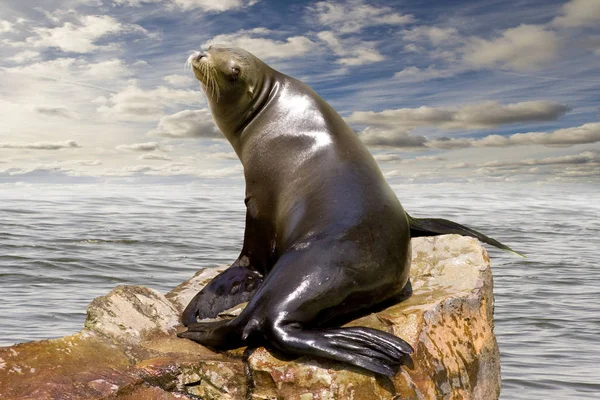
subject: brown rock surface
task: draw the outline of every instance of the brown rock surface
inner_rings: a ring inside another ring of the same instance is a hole
[[[360,318],[349,324],[373,327],[391,332],[406,339],[416,350],[409,365],[404,365],[396,376],[389,379],[346,365],[303,357],[286,361],[262,348],[245,352],[241,349],[224,353],[216,353],[190,341],[176,337],[179,313],[198,290],[222,269],[204,269],[165,296],[153,290],[135,286],[121,286],[90,303],[85,328],[77,334],[58,339],[26,343],[0,349],[0,399],[198,399],[302,399],[496,399],[500,389],[499,353],[493,331],[493,308],[492,277],[487,254],[475,239],[450,235],[413,239],[412,297],[383,311]]]

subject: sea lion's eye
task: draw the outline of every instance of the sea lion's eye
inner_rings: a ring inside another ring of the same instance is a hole
[[[231,71],[232,73],[233,78],[236,79],[238,77],[240,73],[240,69],[236,67],[232,67]]]

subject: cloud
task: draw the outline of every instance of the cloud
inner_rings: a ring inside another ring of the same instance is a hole
[[[381,162],[402,161],[403,159],[401,155],[399,154],[374,154],[374,159],[379,162]]]
[[[240,160],[235,152],[215,152],[213,153],[208,153],[207,156],[208,158],[215,159],[236,160]]]
[[[535,166],[558,165],[572,165],[596,163],[600,163],[600,157],[598,151],[586,151],[578,154],[543,158],[541,159],[530,159],[514,161],[498,161],[498,160],[481,164],[478,166],[485,168],[507,167],[524,166]],[[600,169],[597,173],[600,174]]]
[[[167,0],[167,3],[173,7],[177,7],[183,10],[202,9],[200,10],[211,12],[220,12],[247,7],[249,7],[257,3],[260,0],[221,0],[217,1],[211,0]],[[112,0],[114,4],[136,7],[142,6],[144,4],[152,4],[161,3],[163,0]]]
[[[134,7],[139,7],[143,5],[144,4],[153,4],[160,3],[164,0],[112,0],[113,3],[118,5],[122,5]]]
[[[205,178],[216,178],[239,177],[243,177],[243,169],[241,164],[222,168],[213,168],[209,169],[205,168],[200,168],[183,163],[169,163],[155,168],[149,168],[145,171],[146,175],[159,176],[168,176],[187,175]]]
[[[37,106],[33,108],[35,112],[45,116],[65,118],[68,119],[73,119],[74,117],[73,113],[69,111],[66,107],[46,106]]]
[[[399,154],[393,153],[389,153],[385,154],[378,154],[374,155],[375,160],[379,162],[389,162],[412,163],[434,162],[441,161],[446,161],[447,159],[443,157],[437,156],[418,156],[413,158],[405,159]]]
[[[52,60],[34,63],[23,66],[17,66],[9,68],[3,68],[3,71],[10,74],[24,75],[28,79],[48,79],[60,81],[63,80],[72,83],[84,85],[96,84],[101,84],[107,81],[113,81],[126,78],[133,74],[124,61],[114,58],[98,62],[87,62],[83,60],[74,58],[57,58]],[[27,90],[34,90],[36,85],[32,88],[27,88]]]
[[[10,32],[12,30],[13,26],[14,25],[10,22],[5,20],[0,20],[0,33]]]
[[[114,170],[106,173],[104,175],[121,176],[133,176],[137,175],[150,176],[192,176],[206,178],[214,178],[239,177],[243,176],[243,170],[241,164],[233,166],[221,168],[202,168],[195,165],[189,165],[185,163],[177,162],[172,162],[157,166],[140,165],[138,166],[131,166],[119,171]]]
[[[384,56],[379,53],[374,47],[373,43],[359,41],[352,38],[342,40],[333,33],[329,31],[322,31],[317,34],[318,38],[325,42],[333,52],[335,54],[340,57],[336,62],[344,65],[353,66],[374,63],[384,60]]]
[[[469,167],[475,167],[475,173],[483,176],[500,178],[506,180],[513,180],[517,179],[522,180],[531,179],[537,181],[544,179],[548,181],[567,181],[580,180],[586,178],[600,178],[600,156],[597,151],[585,151],[578,154],[566,155],[542,158],[535,158],[523,160],[497,160]]]
[[[456,75],[459,73],[468,71],[467,69],[454,67],[444,69],[440,69],[434,66],[430,66],[426,68],[421,68],[413,66],[405,68],[402,70],[395,73],[394,78],[399,81],[404,82],[420,82],[433,79],[451,77]]]
[[[557,119],[569,110],[567,106],[545,101],[530,101],[503,105],[496,102],[487,102],[475,105],[467,105],[460,108],[442,108],[422,107],[414,109],[409,108],[376,112],[354,112],[346,119],[349,123],[369,126],[359,133],[362,141],[369,146],[410,147],[427,147],[441,149],[453,149],[473,147],[503,147],[536,144],[551,146],[567,146],[600,141],[600,123],[591,123],[576,127],[561,129],[551,132],[535,132],[514,134],[510,136],[490,135],[480,139],[466,138],[442,138],[430,140],[423,136],[414,136],[410,134],[415,128],[423,126],[434,126],[445,130],[466,129],[489,129],[502,125],[516,123],[525,123],[539,121],[549,121]]]
[[[129,165],[117,167],[99,167],[103,164],[97,160],[75,160],[71,161],[62,161],[50,163],[41,163],[25,166],[0,166],[0,180],[11,179],[26,180],[31,177],[38,183],[43,180],[51,182],[61,181],[66,177],[68,182],[72,182],[75,177],[77,181],[90,182],[101,182],[101,178],[109,178],[112,182],[112,178],[171,177],[216,178],[243,178],[243,167],[239,164],[224,167],[220,166],[208,167],[195,164],[191,165],[179,162],[171,162],[152,165]],[[141,159],[152,161],[160,159],[157,157],[147,157],[152,154],[145,154]],[[125,182],[134,182],[130,178]]]
[[[58,150],[66,148],[77,148],[81,147],[73,140],[69,140],[62,142],[42,142],[26,143],[4,142],[0,142],[0,148],[17,149],[47,150]]]
[[[318,2],[313,5],[308,7],[308,11],[319,24],[326,26],[341,34],[355,33],[367,27],[386,25],[403,25],[414,21],[413,15],[404,15],[396,12],[390,7],[378,7],[367,4],[361,0],[349,0],[345,2],[327,1]]]
[[[459,108],[437,108],[431,107],[407,108],[391,110],[386,110],[379,112],[354,112],[347,118],[347,122],[356,124],[382,127],[390,129],[406,128],[400,133],[407,134],[406,129],[411,129],[420,126],[436,126],[447,129],[473,129],[490,128],[505,124],[555,120],[566,113],[570,109],[567,106],[547,101],[529,101],[503,105],[493,101],[489,101],[480,104],[466,105]]]
[[[216,12],[220,12],[252,6],[258,2],[258,0],[249,0],[245,1],[239,0],[221,0],[217,1],[213,0],[171,0],[175,4],[184,10],[199,8],[205,11]]]
[[[162,148],[161,147],[160,144],[156,142],[148,142],[144,143],[138,143],[127,145],[120,145],[116,147],[117,150],[124,151],[132,151],[143,152],[154,151]]]
[[[73,176],[81,173],[81,170],[75,170],[76,167],[97,166],[103,164],[98,160],[71,160],[69,161],[58,161],[53,163],[32,165],[25,167],[12,167],[0,168],[0,174],[5,174],[10,176],[31,175],[38,175],[41,173],[56,173],[69,175]]]
[[[106,15],[85,15],[76,17],[76,22],[65,22],[60,26],[52,28],[42,27],[35,27],[31,29],[35,35],[28,38],[24,42],[14,42],[10,44],[18,46],[24,44],[35,47],[50,48],[57,48],[65,52],[82,53],[96,52],[100,50],[108,50],[115,49],[115,44],[96,44],[99,40],[111,35],[133,34],[141,34],[146,36],[150,36],[149,32],[139,25],[133,24],[126,24],[119,22],[116,18]]]
[[[7,59],[16,63],[23,63],[27,61],[31,62],[31,61],[39,58],[40,54],[39,52],[35,51],[26,50],[18,53],[11,57],[8,57]]]
[[[157,154],[147,153],[149,154],[143,154],[138,157],[139,160],[155,160],[168,161],[172,161],[172,159],[166,156]]]
[[[600,142],[600,123],[590,123],[575,127],[560,129],[550,132],[539,132],[519,133],[508,136],[490,135],[480,139],[441,139],[429,141],[424,144],[428,147],[443,149],[474,147],[503,147],[527,145],[564,146],[568,146]]]
[[[376,63],[386,59],[375,47],[376,43],[361,40],[356,33],[368,27],[379,27],[387,25],[403,25],[411,22],[415,19],[410,15],[403,15],[394,11],[391,7],[379,7],[367,4],[361,0],[349,0],[344,2],[328,1],[318,2],[311,6],[307,7],[309,18],[330,29],[317,32],[317,37],[328,46],[333,53],[338,56],[337,63],[348,66],[355,66]]]
[[[198,104],[203,97],[200,91],[192,90],[176,89],[160,86],[154,89],[146,90],[133,85],[130,85],[115,94],[111,95],[108,99],[104,98],[99,98],[94,101],[100,105],[97,109],[98,111],[106,114],[110,118],[115,118],[121,120],[155,121],[158,116],[162,115],[165,108],[182,105]]]
[[[505,30],[500,37],[490,40],[478,38],[470,38],[469,42],[462,50],[464,54],[464,61],[471,65],[482,68],[489,67],[496,67],[519,71],[533,70],[538,69],[552,60],[557,56],[560,45],[560,40],[556,33],[538,25],[521,25],[517,27]]]
[[[279,59],[292,58],[304,55],[315,48],[315,43],[305,36],[297,36],[289,37],[284,40],[276,40],[263,37],[272,33],[269,29],[263,28],[256,28],[249,30],[241,30],[234,33],[218,35],[211,40],[204,43],[201,47],[206,48],[213,43],[230,45],[242,48],[262,59]]]
[[[552,22],[553,25],[560,27],[569,27],[598,26],[600,23],[600,1],[596,0],[572,0],[564,4],[561,10],[561,15],[557,16]]]
[[[457,29],[452,27],[448,28],[444,28],[433,26],[421,25],[423,26],[417,26],[411,29],[402,31],[403,38],[405,41],[414,42],[426,41],[436,46],[437,46],[449,41],[453,44],[460,40]]]
[[[424,136],[411,136],[410,134],[411,128],[406,129],[398,128],[386,128],[368,127],[358,134],[365,145],[372,146],[405,147],[423,147],[427,140]]]
[[[218,131],[214,123],[211,115],[209,109],[201,109],[199,110],[185,110],[172,115],[165,116],[161,118],[156,129],[147,133],[151,135],[174,138],[189,138],[193,137],[216,138],[220,138],[224,137]]]
[[[194,81],[190,73],[189,75],[168,75],[163,78],[164,80],[165,81],[173,86],[186,86],[193,82]]]

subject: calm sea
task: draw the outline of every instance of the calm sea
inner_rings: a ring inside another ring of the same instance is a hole
[[[228,263],[236,258],[240,248],[244,221],[243,188],[239,185],[200,184],[173,186],[101,185],[34,185],[0,184],[0,345],[61,336],[75,332],[82,328],[87,304],[95,297],[105,294],[117,285],[127,284],[144,285],[165,292],[192,276],[197,269]],[[600,191],[592,186],[512,187],[496,184],[487,186],[410,185],[394,187],[407,210],[416,217],[433,216],[449,218],[477,228],[528,255],[526,260],[488,247],[492,261],[495,289],[495,330],[500,347],[503,383],[501,399],[598,399],[600,395],[600,239]]]

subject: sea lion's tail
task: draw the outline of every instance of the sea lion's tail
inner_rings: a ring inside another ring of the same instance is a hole
[[[525,258],[526,256],[515,251],[498,241],[470,228],[449,220],[436,218],[414,218],[407,214],[406,213],[410,226],[411,237],[432,236],[446,234],[456,234],[473,237],[483,242],[491,245],[503,250],[505,250]]]

